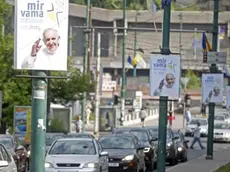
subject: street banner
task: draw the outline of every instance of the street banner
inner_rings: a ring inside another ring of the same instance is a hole
[[[31,117],[32,113],[31,106],[15,106],[14,109],[14,133],[16,136],[25,138],[26,143],[27,142],[30,142],[31,138]]]
[[[179,97],[180,77],[180,69],[181,71],[180,62],[180,56],[176,55],[151,55],[150,58],[150,96],[167,96],[173,98],[177,98]]]
[[[229,109],[230,109],[230,86],[227,86],[226,89],[226,108]]]
[[[54,70],[67,71],[67,56],[68,34],[68,11],[69,1],[65,0],[25,0],[27,1],[19,0],[15,0],[15,27],[14,68],[17,69],[40,70]]]
[[[222,103],[223,99],[223,93],[224,89],[223,87],[224,83],[223,74],[202,74],[202,102],[206,104],[211,103]]]

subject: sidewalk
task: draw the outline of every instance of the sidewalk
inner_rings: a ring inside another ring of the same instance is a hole
[[[166,170],[166,172],[213,172],[221,166],[224,165],[230,161],[230,149],[224,149],[215,151],[214,152],[213,160],[206,160],[205,157],[206,155],[200,157],[187,162],[188,163],[183,163],[176,166],[171,167]]]

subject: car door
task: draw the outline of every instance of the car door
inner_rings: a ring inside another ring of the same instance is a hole
[[[8,166],[3,168],[3,169],[0,170],[0,171],[5,172],[15,172],[17,171],[16,166],[13,159],[7,151],[3,146],[0,146],[0,160],[6,161],[8,162]]]
[[[102,171],[106,171],[108,168],[108,157],[106,156],[99,156],[100,166],[101,164],[102,170]],[[97,140],[96,142],[99,155],[103,150],[99,142]]]

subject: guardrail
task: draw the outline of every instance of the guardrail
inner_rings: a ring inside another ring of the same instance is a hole
[[[141,122],[139,116],[139,111],[135,111],[137,112],[130,113],[125,115],[123,124],[124,126],[128,126],[136,124],[139,124]],[[157,108],[153,108],[155,109],[148,109],[147,112],[148,115],[145,120],[146,121],[157,119],[159,115],[159,112]]]

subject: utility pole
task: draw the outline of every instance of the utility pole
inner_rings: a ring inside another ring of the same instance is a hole
[[[212,160],[213,158],[213,137],[214,123],[215,107],[215,103],[209,103],[209,110],[208,127],[208,133],[207,150],[207,154],[206,159],[208,160]],[[219,0],[214,0],[214,6],[213,23],[212,40],[212,51],[215,52],[217,51],[218,43],[218,27],[219,9]],[[212,73],[218,73],[218,69],[216,64],[211,64],[210,71]]]
[[[33,75],[40,77],[38,78],[33,78],[32,81],[32,118],[31,123],[32,131],[31,135],[32,139],[31,140],[31,153],[32,151],[31,158],[31,167],[30,171],[37,172],[44,172],[45,170],[44,164],[45,162],[45,144],[46,124],[47,104],[47,85],[46,72],[42,71],[33,71]]]
[[[126,97],[125,92],[126,87],[125,89],[126,82],[126,76],[125,63],[126,59],[125,61],[126,47],[126,0],[123,0],[123,27],[124,25],[123,33],[123,37],[122,54],[122,80],[121,97],[121,117],[120,122],[121,120],[121,126],[123,126],[124,117],[125,113],[125,95]]]
[[[101,35],[99,32],[97,35],[97,63],[96,80],[96,87],[95,104],[96,105],[95,112],[95,120],[94,129],[94,133],[97,134],[99,133],[99,113],[100,97],[100,64],[101,48]]]
[[[167,131],[166,133],[167,127],[167,121],[168,101],[168,97],[164,96],[160,96],[159,113],[159,124],[158,143],[159,147],[158,145],[157,167],[157,171],[160,172],[165,172],[165,168],[166,152],[166,137]],[[171,3],[167,3],[166,0],[164,0],[165,2],[164,8],[163,25],[163,30],[162,35],[163,39],[162,40],[162,45],[161,54],[164,55],[168,55],[170,54],[170,50],[169,46],[170,42],[170,30],[171,10]]]
[[[89,76],[89,77],[90,82],[92,78],[91,77],[91,72],[90,68],[91,64],[92,50],[92,29],[91,31],[92,23],[92,4],[90,4],[89,15],[89,24],[90,30],[89,30],[90,32],[88,38],[88,60],[87,64],[88,62],[87,72]]]
[[[90,3],[91,5],[90,0],[87,0],[86,15],[86,26],[87,28],[85,32],[85,42],[84,44],[85,52],[83,60],[83,73],[86,74],[87,74],[88,58],[88,46],[89,42],[88,41],[90,29],[89,31],[89,13]],[[87,93],[85,92],[83,93],[82,108],[82,118],[83,124],[82,129],[84,133],[85,127],[86,111],[86,103]]]
[[[135,30],[134,37],[134,59],[136,55],[137,43],[137,30]],[[136,9],[135,22],[135,27],[137,27],[137,22],[138,12]],[[136,77],[136,64],[133,68],[133,76]]]

